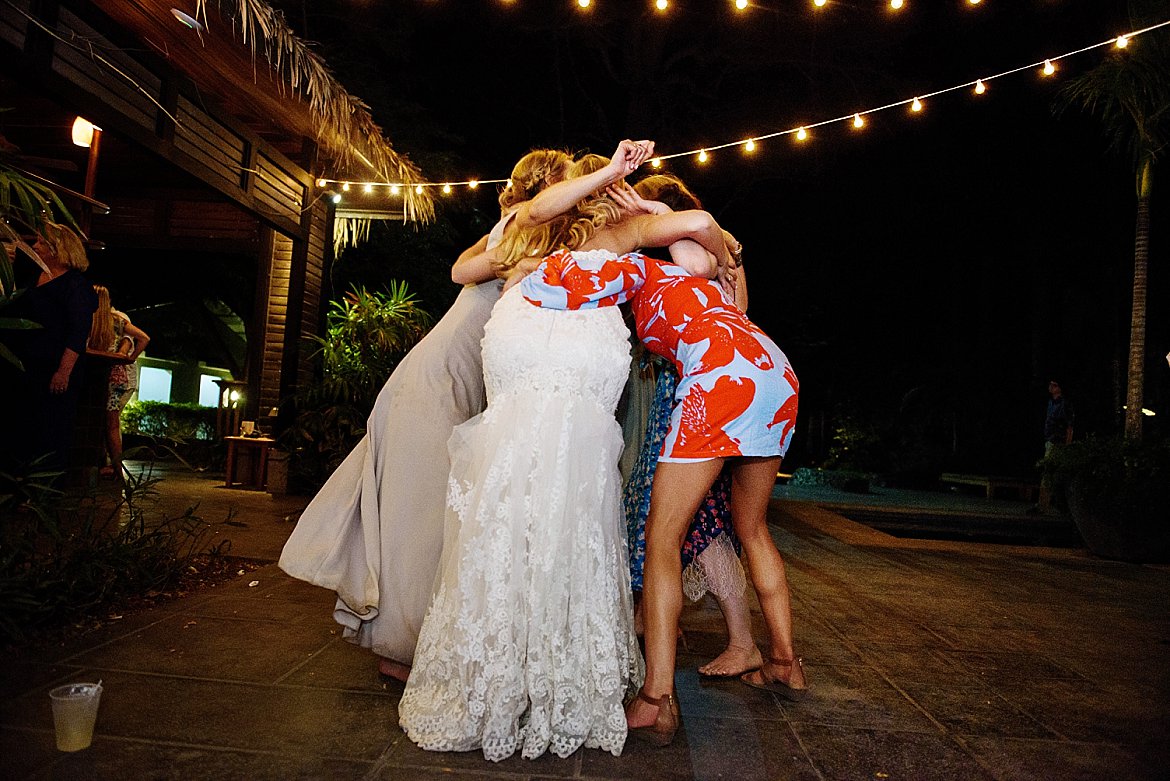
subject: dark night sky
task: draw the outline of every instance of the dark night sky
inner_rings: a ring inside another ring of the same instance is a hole
[[[861,134],[842,124],[821,128],[812,142],[798,147],[788,137],[766,141],[751,158],[734,149],[719,151],[705,167],[684,158],[668,164],[744,244],[752,298],[750,315],[789,353],[801,377],[803,434],[792,457],[814,461],[823,452],[826,433],[848,413],[871,424],[922,432],[953,468],[1025,470],[1039,455],[1046,380],[1059,373],[1078,405],[1083,430],[1113,431],[1115,385],[1127,342],[1134,206],[1129,159],[1109,153],[1092,120],[1075,113],[1054,117],[1051,105],[1060,82],[1029,71],[991,82],[981,98],[964,91],[938,97],[912,118],[903,107],[875,114]],[[622,137],[650,137],[667,154],[787,129],[930,92],[1097,43],[1129,28],[1124,2],[1090,0],[987,0],[975,9],[960,0],[913,0],[896,16],[877,0],[837,2],[818,12],[806,0],[770,0],[737,15],[729,2],[676,2],[666,16],[647,11],[650,2],[599,2],[585,15],[568,0],[411,0],[393,3],[353,0],[289,0],[277,3],[304,38],[314,41],[344,84],[369,103],[388,137],[434,180],[505,177],[515,159],[534,146],[555,146],[608,154]],[[1153,357],[1170,350],[1170,318],[1165,315],[1168,208],[1155,200],[1148,344]],[[1170,417],[1170,370],[1162,359],[1149,362],[1147,405]],[[491,218],[492,194],[464,194],[444,211],[465,214],[469,204]],[[1103,48],[1058,63],[1061,74],[1083,72],[1109,53]],[[452,237],[454,247],[478,238],[471,234]]]

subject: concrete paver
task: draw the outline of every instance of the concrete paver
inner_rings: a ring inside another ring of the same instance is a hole
[[[913,512],[945,513],[950,496],[811,497],[779,490],[769,517],[793,587],[797,640],[815,694],[797,705],[733,681],[700,681],[695,667],[722,648],[722,618],[710,600],[686,607],[676,681],[684,725],[672,746],[659,750],[631,742],[620,758],[585,749],[570,757],[486,763],[478,753],[440,754],[419,751],[396,727],[401,685],[380,681],[370,654],[341,640],[331,616],[333,594],[287,577],[272,563],[230,583],[140,614],[59,647],[30,650],[6,659],[0,674],[0,778],[389,779],[999,779],[1163,779],[1170,770],[1170,581],[1167,568],[1098,561],[1079,549],[898,538],[850,521],[839,511],[868,502]],[[160,502],[171,508],[198,500],[204,519],[233,509],[232,554],[274,562],[305,499],[223,489],[216,478],[171,474],[159,485]],[[63,681],[100,679],[105,687],[93,747],[72,755],[55,751],[47,690]],[[955,512],[1017,516],[1023,508],[964,502]]]

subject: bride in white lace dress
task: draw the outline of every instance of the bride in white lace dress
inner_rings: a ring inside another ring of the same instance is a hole
[[[488,406],[483,414],[456,428],[450,442],[451,467],[445,539],[436,593],[421,630],[413,668],[399,707],[400,723],[410,739],[426,750],[446,751],[482,750],[485,758],[498,762],[519,750],[526,759],[550,751],[564,758],[583,745],[619,755],[627,736],[623,702],[641,683],[644,670],[635,635],[617,463],[623,440],[614,412],[627,377],[630,359],[629,333],[615,305],[569,312],[542,309],[526,301],[517,285],[501,296],[484,331],[483,357]],[[555,185],[570,191],[591,183],[585,194],[637,168],[653,148],[630,149],[624,165]],[[513,242],[553,246],[571,218]],[[579,254],[581,262],[613,256],[598,250]],[[531,244],[511,256],[531,255]]]

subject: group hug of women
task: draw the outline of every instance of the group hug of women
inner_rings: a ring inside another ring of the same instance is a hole
[[[375,651],[382,674],[406,681],[399,708],[401,728],[421,748],[439,751],[481,750],[488,760],[570,754],[583,745],[619,755],[628,736],[666,746],[673,738],[681,717],[673,694],[676,646],[683,595],[683,561],[716,596],[728,622],[729,647],[700,671],[799,699],[807,687],[793,640],[789,592],[784,566],[764,519],[780,462],[791,441],[797,412],[797,378],[781,349],[747,318],[738,244],[672,177],[652,176],[631,187],[624,180],[654,153],[651,141],[622,141],[611,160],[539,149],[520,159],[499,199],[504,216],[489,234],[459,257],[451,277],[466,285],[447,314],[402,361],[377,399],[365,436],[309,504],[284,549],[279,565],[291,575],[337,592],[334,616],[349,640]],[[741,550],[769,632],[766,655],[752,638],[737,552]],[[647,399],[642,415],[627,415],[626,437],[615,413],[624,392]],[[640,358],[632,364],[627,312],[636,330]],[[661,382],[641,380],[656,361]],[[669,260],[651,257],[652,248],[669,248]]]

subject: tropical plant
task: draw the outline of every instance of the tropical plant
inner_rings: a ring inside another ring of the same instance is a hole
[[[0,472],[0,642],[18,642],[40,628],[58,627],[81,618],[106,615],[116,607],[138,597],[172,588],[193,569],[220,560],[231,544],[227,541],[208,546],[215,527],[201,519],[191,507],[176,517],[159,517],[152,512],[158,480],[148,474],[129,474],[124,488],[116,494],[60,491],[52,480],[60,473],[45,471],[35,464],[20,472]]]
[[[1137,202],[1132,303],[1125,422],[1125,436],[1130,439],[1141,439],[1144,386],[1147,276],[1150,223],[1150,201],[1156,163],[1165,152],[1170,128],[1170,47],[1165,30],[1155,30],[1127,40],[1128,46],[1116,48],[1099,66],[1067,83],[1058,97],[1058,111],[1075,106],[1098,117],[1113,149],[1130,153],[1134,163]],[[1136,29],[1160,20],[1154,13],[1154,5],[1164,8],[1164,3],[1147,0],[1130,0],[1130,17]]]
[[[15,253],[21,252],[43,269],[48,270],[32,248],[23,240],[22,235],[34,232],[47,220],[62,221],[76,227],[74,220],[57,195],[49,187],[13,165],[16,150],[0,135],[0,245],[4,246],[0,254],[0,313],[17,295],[13,262]],[[39,325],[25,319],[0,316],[0,330],[39,328]],[[0,340],[0,358],[23,368],[18,358]]]
[[[365,424],[380,390],[402,357],[425,334],[431,323],[431,317],[420,308],[404,282],[391,282],[386,293],[355,287],[342,300],[330,302],[324,337],[311,337],[318,347],[322,373],[317,381],[305,384],[295,398],[296,416],[294,422],[280,437],[282,446],[294,454],[291,470],[295,482],[311,485],[318,484],[335,468],[365,433]]]

